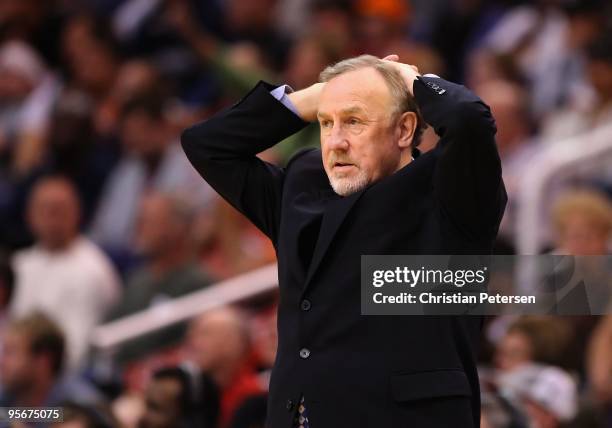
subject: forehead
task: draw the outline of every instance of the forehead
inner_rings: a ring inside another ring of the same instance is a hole
[[[378,113],[386,112],[390,109],[391,101],[391,93],[384,79],[380,73],[373,68],[369,67],[345,73],[334,78],[327,82],[321,94],[319,105],[319,114],[329,114],[355,107],[361,108],[367,113]]]

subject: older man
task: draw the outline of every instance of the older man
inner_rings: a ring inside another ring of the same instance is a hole
[[[320,83],[296,93],[261,83],[233,107],[183,132],[182,143],[189,159],[207,181],[272,239],[278,255],[280,292],[278,352],[270,386],[268,425],[273,428],[288,428],[294,424],[318,428],[351,426],[374,427],[470,427],[479,425],[479,390],[474,358],[480,327],[479,317],[372,317],[360,315],[360,260],[362,254],[489,254],[507,201],[494,137],[495,124],[487,106],[465,88],[436,77],[420,76],[415,67],[398,63],[395,55],[382,60],[368,55],[341,61],[323,71]],[[255,156],[317,118],[321,128],[321,150],[299,152],[283,170],[260,160]],[[420,156],[415,148],[426,122],[432,125],[441,139],[435,149]]]

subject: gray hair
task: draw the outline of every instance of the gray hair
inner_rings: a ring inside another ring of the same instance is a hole
[[[398,70],[384,61],[372,55],[363,55],[343,60],[327,67],[320,73],[319,82],[328,82],[334,78],[346,73],[368,67],[374,68],[384,79],[390,91],[391,95],[396,101],[394,108],[393,114],[398,116],[405,112],[414,112],[417,117],[417,123],[413,138],[413,147],[416,147],[420,142],[423,133],[427,126],[412,95],[411,95],[405,82]]]

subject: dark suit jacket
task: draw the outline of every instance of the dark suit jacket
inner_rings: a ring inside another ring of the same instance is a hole
[[[438,78],[421,77],[414,85],[415,98],[425,119],[441,137],[436,149],[420,156],[401,170],[347,197],[334,194],[324,171],[320,150],[304,151],[294,157],[284,169],[260,161],[255,155],[301,129],[305,123],[268,93],[272,87],[262,82],[232,107],[184,131],[181,141],[189,159],[206,181],[272,239],[278,254],[280,297],[278,324],[279,339],[278,352],[271,380],[267,424],[272,428],[291,428],[297,404],[303,394],[312,428],[374,427],[381,428],[414,427],[470,427],[479,425],[480,405],[475,351],[479,338],[481,319],[476,317],[361,316],[360,311],[360,255],[366,254],[489,254],[507,201],[494,136],[496,128],[488,107],[466,88]]]

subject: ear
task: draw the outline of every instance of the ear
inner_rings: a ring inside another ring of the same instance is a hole
[[[399,133],[398,146],[402,149],[410,147],[412,143],[417,124],[417,115],[413,112],[403,112],[400,117],[397,124],[397,129]]]

